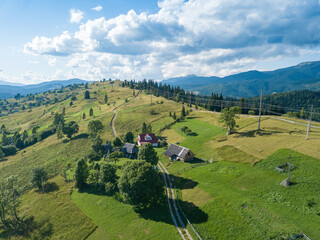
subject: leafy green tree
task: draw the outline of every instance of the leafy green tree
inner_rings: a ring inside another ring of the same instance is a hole
[[[93,137],[100,133],[103,129],[104,127],[101,121],[97,120],[93,120],[88,123],[88,131],[90,136]]]
[[[58,139],[62,139],[64,135],[63,134],[63,127],[61,123],[60,123],[57,128],[56,132],[57,136]]]
[[[132,161],[124,167],[123,173],[119,180],[118,186],[125,202],[136,206],[141,208],[149,206],[157,203],[162,198],[164,190],[162,183],[158,174],[155,170],[152,165],[144,161]]]
[[[237,117],[236,115],[236,111],[233,109],[224,108],[221,113],[219,118],[219,122],[222,122],[227,129],[227,134],[233,133],[231,132],[238,126],[235,119],[240,117]]]
[[[2,138],[2,146],[6,146],[10,144],[10,142],[5,133],[3,133]]]
[[[24,143],[22,139],[20,138],[18,138],[15,142],[16,147],[20,149],[23,149],[24,147]]]
[[[82,119],[86,119],[86,114],[84,113],[83,112]]]
[[[105,94],[104,101],[106,103],[108,103],[108,98],[107,94]]]
[[[121,147],[122,146],[122,142],[120,138],[118,137],[116,137],[113,141],[113,145],[117,147]]]
[[[90,93],[87,89],[85,92],[84,99],[90,99]]]
[[[79,125],[74,121],[72,121],[70,122],[63,127],[63,130],[62,130],[65,135],[67,135],[67,136],[70,140],[74,134],[75,135],[79,130]]]
[[[2,124],[1,129],[1,133],[6,133],[6,128],[4,124]]]
[[[31,174],[30,183],[32,186],[36,186],[39,190],[41,190],[43,186],[44,186],[48,179],[48,175],[44,168],[40,167],[35,167],[37,168],[32,169]]]
[[[18,226],[18,224],[21,220],[19,216],[19,207],[21,203],[20,198],[19,199],[20,194],[18,190],[16,181],[17,177],[16,176],[12,176],[8,178],[4,180],[4,182],[0,184],[0,219],[5,228],[14,232]]]
[[[100,181],[102,184],[106,184],[107,182],[116,183],[118,178],[117,174],[116,173],[116,167],[114,165],[107,163],[105,163],[100,166]]]
[[[132,143],[134,142],[134,136],[132,132],[127,132],[125,136],[125,142]]]
[[[3,160],[5,156],[5,155],[1,149],[0,150],[0,160]]]
[[[36,126],[32,128],[32,134],[36,134],[38,129],[41,127],[38,126]]]
[[[89,176],[89,172],[87,164],[85,160],[84,159],[80,159],[77,163],[74,176],[75,183],[75,187],[79,189],[83,189],[86,185],[88,176]]]
[[[102,143],[103,143],[99,135],[97,136],[93,138],[92,138],[91,142],[91,146],[92,150],[99,154],[101,153],[102,149]]]
[[[22,133],[22,136],[21,137],[23,141],[27,139],[29,135],[27,131],[28,130],[24,130]]]
[[[157,164],[159,160],[157,153],[154,149],[151,143],[145,143],[141,148],[138,154],[138,160],[143,160],[153,165],[157,165]]]
[[[146,124],[144,121],[142,127],[142,132],[143,134],[152,133],[152,128],[151,124]]]
[[[108,159],[110,162],[114,161],[116,165],[116,161],[117,162],[119,158],[123,156],[121,152],[114,151],[116,152],[111,152],[113,153],[109,154]]]
[[[93,109],[91,107],[89,111],[89,116],[92,117],[93,115]]]
[[[183,117],[187,116],[186,115],[186,111],[184,106],[182,106],[181,115]]]
[[[101,159],[101,155],[95,151],[93,149],[92,152],[91,150],[87,156],[90,162],[99,161]]]
[[[56,127],[60,124],[62,124],[63,127],[64,125],[64,121],[65,123],[64,119],[64,115],[63,114],[55,113],[54,117],[53,126]]]
[[[173,119],[176,120],[177,118],[175,110],[173,114]]]

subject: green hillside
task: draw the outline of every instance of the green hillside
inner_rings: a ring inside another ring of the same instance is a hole
[[[256,132],[258,116],[241,115],[237,122],[239,127],[235,133],[227,136],[224,127],[219,121],[220,114],[184,105],[189,115],[177,122],[172,116],[174,112],[179,118],[183,103],[150,95],[118,80],[111,84],[107,81],[93,83],[86,85],[73,85],[41,94],[0,101],[1,107],[11,114],[0,117],[0,127],[4,125],[5,129],[0,136],[14,139],[18,131],[23,139],[23,131],[28,133],[27,139],[35,138],[36,142],[17,149],[17,153],[5,157],[0,163],[0,183],[13,174],[16,178],[21,195],[20,215],[26,220],[21,226],[19,232],[9,232],[1,225],[0,238],[23,239],[93,239],[180,239],[179,234],[171,219],[167,201],[164,196],[155,206],[141,210],[123,202],[119,193],[108,195],[94,184],[95,167],[106,162],[103,158],[92,162],[88,161],[90,175],[87,187],[79,192],[74,186],[73,177],[77,161],[90,153],[92,141],[88,135],[88,123],[93,120],[100,120],[104,127],[100,134],[103,143],[112,142],[114,138],[110,125],[116,109],[117,115],[114,123],[116,132],[122,138],[129,130],[136,137],[141,131],[143,122],[150,124],[154,133],[163,141],[169,143],[177,143],[191,150],[196,155],[196,160],[190,163],[177,161],[170,163],[170,159],[164,156],[165,146],[155,148],[162,163],[174,177],[180,205],[191,222],[203,239],[287,239],[291,236],[303,232],[312,239],[320,238],[320,207],[319,168],[320,124],[313,123],[309,140],[305,140],[306,128],[304,120],[287,122],[285,117],[264,116],[261,123],[262,131]],[[69,140],[66,136],[59,140],[55,131],[51,132],[56,113],[64,113],[66,124],[74,120],[79,126],[79,131]],[[32,170],[38,166],[44,167],[48,174],[52,188],[44,193],[31,187],[29,181]],[[291,175],[293,184],[286,188],[279,183],[287,177],[287,173],[279,173],[274,168],[288,161],[289,155],[294,168]],[[135,161],[122,156],[115,162],[109,163],[115,166],[117,176],[122,176],[126,164]],[[187,134],[180,130],[187,126],[192,132]],[[90,91],[90,99],[84,99],[85,91]],[[36,133],[31,133],[37,125]],[[94,113],[90,117],[90,108]],[[192,232],[191,228],[188,224],[187,229]]]

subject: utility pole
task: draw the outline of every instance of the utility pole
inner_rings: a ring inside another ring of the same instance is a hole
[[[311,110],[309,114],[309,118],[307,131],[306,140],[308,140],[310,130],[311,126],[312,114],[313,108],[313,104],[311,107]]]
[[[262,100],[263,90],[261,90],[260,100],[259,115],[258,130],[259,132],[260,130],[260,126],[261,118],[262,104]]]

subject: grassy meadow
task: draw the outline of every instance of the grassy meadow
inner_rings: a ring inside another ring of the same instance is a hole
[[[85,87],[81,86],[72,91],[68,88],[38,95],[50,99],[58,99],[55,103],[43,105],[5,116],[0,118],[0,125],[5,124],[11,135],[17,130],[30,132],[34,126],[39,126],[39,131],[46,129],[52,124],[55,113],[61,113],[64,107],[66,122],[75,121],[79,124],[79,133],[72,140],[60,139],[53,135],[8,157],[0,162],[0,182],[10,175],[16,175],[20,186],[23,190],[21,211],[25,217],[33,217],[35,222],[45,230],[50,230],[52,239],[92,239],[179,239],[179,235],[172,222],[166,201],[155,208],[142,211],[134,210],[131,206],[118,201],[116,196],[108,196],[90,189],[80,192],[72,188],[73,182],[65,182],[59,174],[67,169],[68,178],[72,178],[76,161],[90,151],[90,141],[86,134],[89,121],[100,120],[104,126],[101,136],[104,142],[113,139],[110,122],[114,114],[113,110],[117,107],[117,117],[114,125],[119,136],[131,130],[137,137],[144,122],[151,124],[153,131],[169,143],[177,143],[192,150],[197,158],[193,163],[173,162],[163,155],[165,148],[156,148],[161,162],[175,178],[180,204],[191,221],[204,239],[286,239],[294,234],[303,232],[313,239],[320,239],[320,192],[319,183],[320,129],[312,128],[309,140],[305,140],[306,126],[282,121],[268,116],[262,118],[261,131],[257,133],[258,118],[254,116],[242,115],[237,120],[239,127],[234,134],[226,136],[226,131],[219,119],[219,114],[205,111],[192,111],[186,119],[175,123],[169,112],[180,114],[182,104],[159,97],[152,97],[142,91],[135,99],[132,89],[120,87],[116,81],[113,88],[108,82],[96,82],[88,86],[91,99],[84,100]],[[43,166],[48,172],[57,189],[45,194],[30,189],[29,180],[31,170],[37,166]],[[290,154],[292,164],[296,167],[291,174],[293,184],[287,188],[280,186],[280,182],[286,178],[288,174],[275,171],[274,167],[287,161]],[[130,160],[121,157],[117,163],[117,175],[122,174],[121,166]],[[188,136],[180,130],[186,126],[193,132]],[[37,229],[24,238],[32,238],[32,234],[41,234]],[[77,96],[70,106],[71,99],[65,96]],[[104,95],[108,94],[108,104],[104,103]],[[4,231],[0,228],[0,237],[6,236]],[[94,113],[92,117],[88,116],[91,107]],[[297,121],[301,123],[307,123],[302,120]],[[82,118],[84,112],[87,118]],[[162,129],[172,124],[170,128]],[[16,101],[9,98],[9,102]]]
[[[169,172],[174,174],[182,205],[189,218],[204,239],[287,239],[295,234],[303,232],[313,239],[319,238],[320,212],[320,191],[319,180],[320,160],[311,156],[319,156],[320,137],[318,129],[313,129],[309,140],[305,140],[305,127],[280,121],[274,119],[264,118],[261,124],[263,130],[259,133],[255,132],[257,125],[257,119],[240,116],[238,121],[239,129],[236,133],[226,136],[218,119],[218,114],[193,112],[191,117],[176,124],[171,129],[163,131],[163,136],[171,143],[181,142],[180,144],[191,149],[197,157],[204,159],[212,158],[214,162],[201,165],[201,159],[191,163],[173,162],[168,167]],[[287,162],[289,154],[291,158],[291,163],[296,167],[291,174],[293,185],[288,188],[280,186],[280,182],[287,177],[287,173],[276,172],[275,167]],[[180,129],[184,126],[188,127],[195,133],[190,135],[183,134]],[[161,161],[166,165],[170,162],[165,156],[160,155]]]

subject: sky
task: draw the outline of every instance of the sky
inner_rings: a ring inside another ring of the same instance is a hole
[[[45,81],[78,78],[86,80],[115,79],[150,79],[159,80],[193,74],[201,76],[224,76],[254,69],[264,71],[290,66],[303,62],[320,60],[320,0],[266,0],[262,1],[250,0],[159,0],[56,0],[52,1],[34,0],[0,0],[0,81],[17,82],[25,84],[32,84]]]

